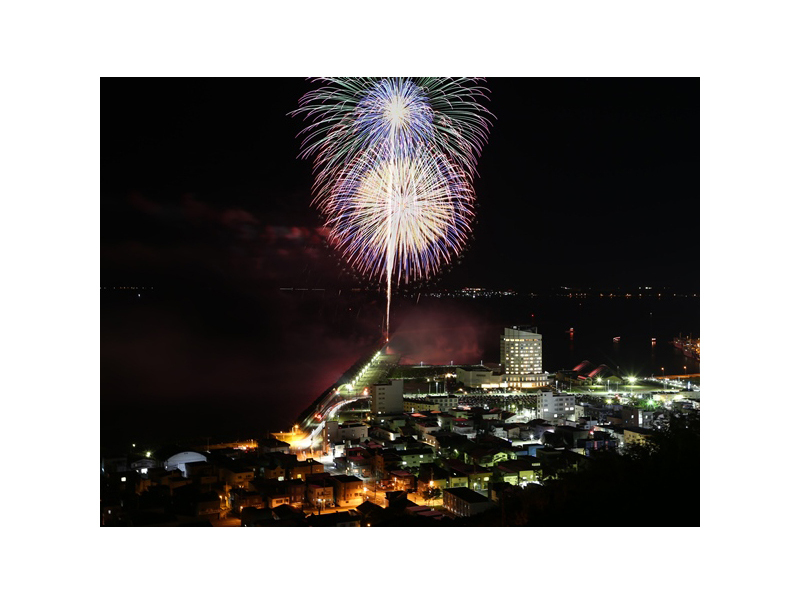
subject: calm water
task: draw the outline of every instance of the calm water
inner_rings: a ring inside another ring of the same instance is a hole
[[[700,336],[699,298],[608,298],[572,299],[565,297],[515,297],[497,299],[451,299],[421,298],[417,304],[415,300],[404,300],[398,305],[398,313],[404,317],[399,323],[396,339],[403,341],[395,346],[415,361],[430,361],[424,355],[431,354],[430,363],[499,361],[499,341],[505,326],[533,324],[543,336],[543,367],[550,372],[572,367],[584,360],[617,368],[623,373],[643,376],[660,375],[662,366],[667,374],[683,373],[685,365],[689,373],[699,372],[699,361],[684,357],[671,343],[672,338],[682,334]],[[615,336],[621,337],[618,343],[612,342]],[[435,320],[426,320],[425,316],[434,316]],[[441,353],[434,353],[438,343]],[[651,344],[652,336],[656,338],[655,346]]]
[[[259,313],[257,305],[242,314],[248,321],[239,323],[234,312],[210,331],[201,310],[191,309],[198,315],[188,317],[184,302],[157,298],[102,302],[101,334],[101,444],[111,447],[133,441],[173,441],[194,437],[212,438],[258,436],[288,427],[303,410],[377,340],[385,306],[379,297],[348,298],[337,293],[289,293],[270,300],[271,307]],[[699,373],[699,362],[683,356],[669,341],[679,334],[700,336],[699,297],[623,298],[512,297],[496,299],[418,297],[397,298],[392,305],[392,349],[405,355],[405,363],[457,364],[499,361],[499,341],[505,326],[534,324],[543,336],[543,366],[548,372],[572,368],[583,360],[616,368],[622,373],[642,376],[670,374]]]

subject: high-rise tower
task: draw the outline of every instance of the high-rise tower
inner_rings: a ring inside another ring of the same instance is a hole
[[[547,375],[542,371],[542,335],[538,333],[536,327],[525,326],[519,327],[515,326],[510,328],[505,328],[500,348],[501,356],[500,361],[504,368],[507,386],[529,388],[547,385]]]

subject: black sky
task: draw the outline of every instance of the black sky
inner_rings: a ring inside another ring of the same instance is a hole
[[[591,286],[667,285],[691,292],[699,291],[699,79],[575,79],[487,78],[491,94],[488,106],[496,119],[479,165],[477,219],[469,249],[434,284],[540,290],[562,285]],[[352,282],[316,233],[322,222],[310,205],[311,163],[297,159],[302,120],[287,115],[313,83],[303,79],[103,79],[102,87],[101,271],[104,285],[207,280],[210,271],[220,278],[268,286],[340,286]]]

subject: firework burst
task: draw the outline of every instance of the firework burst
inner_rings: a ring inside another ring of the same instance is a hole
[[[491,115],[479,102],[486,97],[486,89],[473,78],[324,78],[325,85],[304,95],[294,115],[303,115],[313,122],[302,130],[303,141],[301,158],[313,157],[315,173],[314,201],[325,217],[335,244],[355,268],[369,275],[385,272],[387,288],[386,335],[388,340],[392,281],[430,276],[463,248],[470,225],[474,195],[471,182],[480,152],[487,139]]]
[[[376,159],[367,153],[355,160],[336,181],[323,210],[334,244],[354,267],[369,276],[374,276],[385,270],[396,275],[396,281],[430,277],[465,245],[473,214],[474,192],[465,173],[452,165],[441,155],[424,149],[397,159]]]
[[[442,154],[472,177],[482,148],[487,141],[491,115],[480,102],[486,99],[488,90],[475,78],[322,78],[326,85],[305,94],[300,100],[300,107],[291,115],[302,115],[313,122],[299,133],[303,138],[301,158],[314,157],[316,202],[324,205],[329,186],[339,173],[364,151],[373,150],[375,158],[412,152],[420,145],[425,145]]]

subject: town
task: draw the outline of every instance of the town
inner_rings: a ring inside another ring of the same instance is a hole
[[[604,459],[648,450],[677,425],[696,424],[699,442],[699,375],[618,375],[607,366],[584,362],[570,370],[548,373],[542,370],[542,337],[533,326],[512,326],[502,332],[500,362],[476,365],[404,365],[384,348],[353,367],[287,430],[236,442],[205,442],[180,450],[171,445],[145,451],[132,444],[128,452],[101,458],[101,526],[320,526],[357,527],[467,525],[516,525],[509,519],[511,502],[570,476],[580,476]]]

